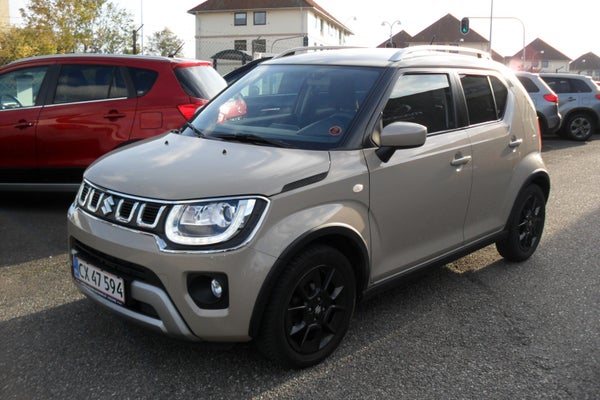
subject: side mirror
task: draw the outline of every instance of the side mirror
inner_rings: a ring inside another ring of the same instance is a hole
[[[427,132],[427,127],[419,124],[408,122],[394,122],[385,127],[380,134],[380,146],[375,152],[382,162],[388,162],[391,157],[397,149],[403,149],[420,147],[425,143]]]

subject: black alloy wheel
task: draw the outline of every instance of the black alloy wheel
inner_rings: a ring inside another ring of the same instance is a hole
[[[542,234],[545,221],[545,209],[546,199],[541,189],[538,185],[532,184],[520,193],[515,204],[509,220],[507,237],[497,242],[496,247],[501,256],[510,261],[518,262],[528,259],[535,251],[541,239]]]
[[[324,359],[336,349],[346,332],[354,309],[356,294],[354,273],[346,257],[337,250],[328,246],[318,245],[302,252],[291,262],[280,278],[265,313],[261,335],[258,340],[259,348],[268,358],[287,366],[302,368],[316,364]]]

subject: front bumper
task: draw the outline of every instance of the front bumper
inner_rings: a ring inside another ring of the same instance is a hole
[[[122,317],[164,334],[189,340],[230,341],[250,341],[249,325],[258,293],[276,258],[255,250],[250,246],[227,252],[208,253],[196,252],[164,252],[160,250],[156,237],[148,233],[133,230],[101,220],[84,212],[73,205],[68,212],[68,231],[71,254],[86,258],[93,257],[90,262],[103,262],[98,268],[104,268],[104,261],[118,269],[109,271],[125,278],[127,282],[128,301],[124,307],[106,299],[82,283],[74,281],[83,294]],[[198,307],[188,292],[188,275],[202,272],[226,274],[228,281],[229,305],[224,309],[205,309]]]
[[[82,293],[92,300],[116,314],[129,320],[137,323],[149,329],[171,336],[192,341],[197,341],[200,339],[190,331],[166,293],[162,290],[158,288],[139,281],[133,281],[130,286],[131,296],[135,300],[151,306],[156,312],[159,317],[155,318],[126,308],[106,299],[98,294],[87,286],[75,280],[74,283]]]

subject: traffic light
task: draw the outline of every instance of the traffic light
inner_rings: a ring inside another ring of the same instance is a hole
[[[470,18],[466,17],[461,20],[460,29],[461,33],[465,35],[469,32],[470,28],[469,27],[469,19]]]

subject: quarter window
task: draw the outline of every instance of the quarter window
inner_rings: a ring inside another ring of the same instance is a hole
[[[254,25],[266,25],[266,12],[262,11],[260,12],[254,12]]]
[[[426,126],[430,133],[456,128],[455,115],[449,80],[447,74],[407,74],[400,77],[396,83],[388,100],[383,112],[383,126],[399,121],[413,122]]]
[[[247,25],[247,13],[243,12],[239,12],[234,14],[234,25],[237,26],[242,26]]]
[[[497,77],[491,76],[489,77],[494,95],[496,109],[497,119],[500,119],[504,117],[507,101],[508,93],[508,89]]]
[[[525,88],[528,93],[535,93],[539,92],[539,91],[538,87],[534,84],[532,80],[526,77],[519,76],[518,78],[519,80]]]
[[[146,69],[129,67],[128,70],[131,78],[134,84],[137,98],[138,97],[145,95],[151,88],[157,79],[159,74],[155,71]]]
[[[41,67],[34,67],[6,73],[0,77],[0,110],[4,110],[35,106],[37,101],[40,88],[47,71],[46,65]]]

